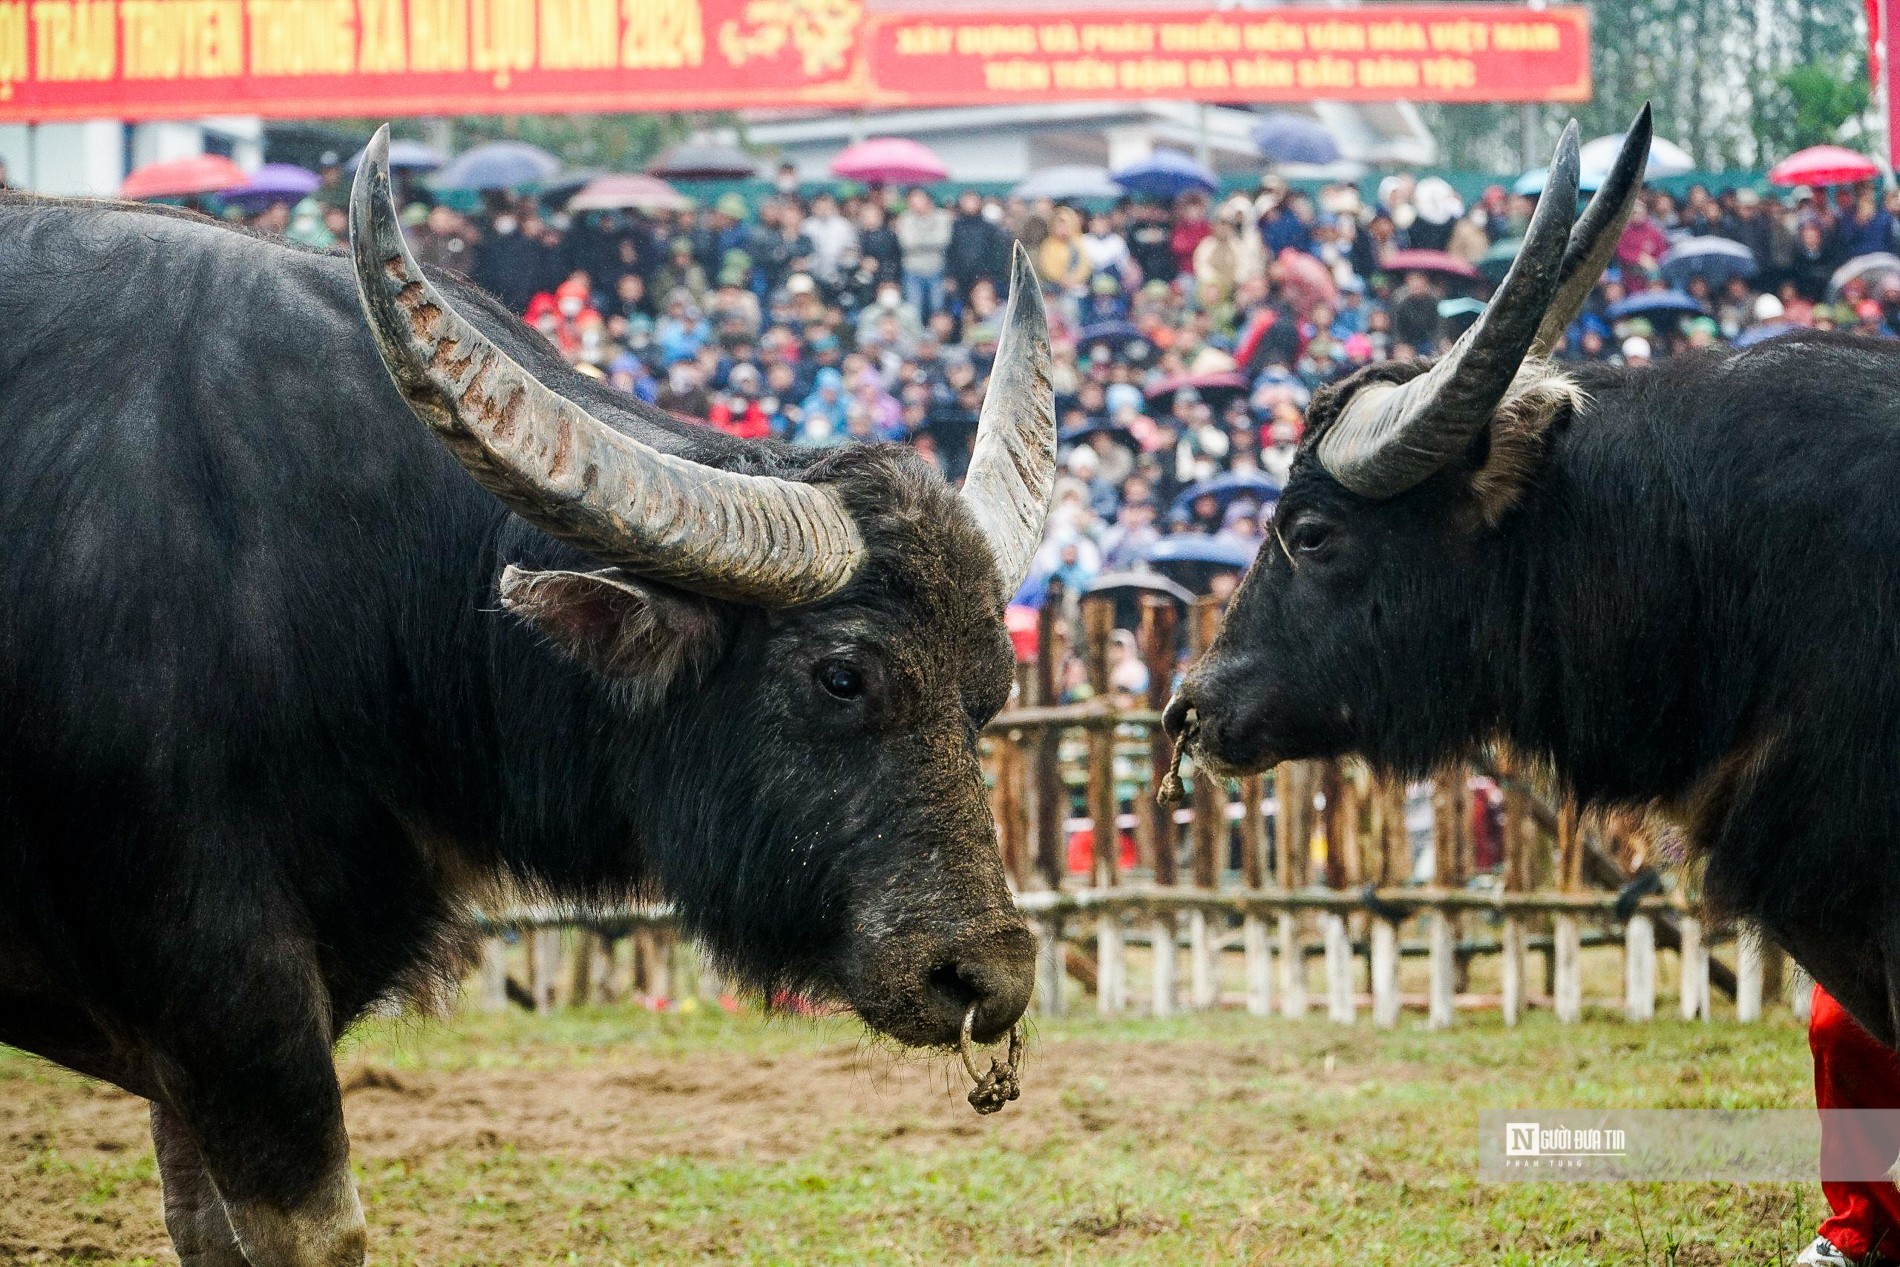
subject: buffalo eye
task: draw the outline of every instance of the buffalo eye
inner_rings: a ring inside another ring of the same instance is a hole
[[[860,699],[864,692],[863,676],[856,666],[841,660],[828,660],[818,664],[815,674],[820,687],[835,699],[848,702]]]
[[[1325,522],[1311,517],[1297,522],[1288,535],[1288,544],[1294,552],[1311,555],[1321,551],[1332,537],[1333,528]]]

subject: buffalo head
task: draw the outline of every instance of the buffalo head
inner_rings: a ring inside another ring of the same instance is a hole
[[[542,693],[552,745],[616,756],[593,790],[602,834],[620,834],[584,883],[604,893],[631,882],[658,888],[728,970],[760,990],[842,999],[875,1028],[909,1044],[953,1043],[971,1007],[978,1038],[999,1036],[1021,1015],[1032,989],[1034,941],[1006,889],[975,748],[981,726],[1006,703],[1014,665],[1002,615],[1037,546],[1054,478],[1055,427],[1046,324],[1036,277],[1022,252],[965,488],[957,494],[907,450],[877,445],[814,456],[766,446],[749,447],[695,440],[656,426],[640,439],[539,379],[454,307],[407,251],[389,197],[384,133],[363,160],[351,204],[351,239],[360,297],[382,359],[409,408],[517,521],[497,539],[494,597],[563,661],[499,667],[498,673],[565,683]],[[509,858],[515,874],[537,879],[536,857]]]
[[[1219,775],[1258,770],[1281,761],[1360,752],[1384,767],[1423,771],[1475,739],[1498,702],[1483,700],[1485,641],[1472,634],[1502,573],[1493,565],[1501,528],[1544,457],[1550,427],[1582,400],[1578,387],[1547,358],[1579,311],[1612,253],[1640,187],[1652,129],[1647,106],[1626,137],[1622,152],[1583,216],[1577,217],[1578,147],[1574,122],[1564,133],[1519,254],[1484,313],[1437,363],[1374,365],[1315,395],[1302,444],[1260,554],[1236,593],[1219,636],[1166,709],[1166,723],[1202,766]]]

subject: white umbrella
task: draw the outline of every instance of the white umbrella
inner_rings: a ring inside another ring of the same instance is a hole
[[[1696,162],[1688,152],[1673,142],[1658,136],[1652,139],[1644,175],[1646,180],[1679,175],[1695,170]],[[1619,154],[1624,140],[1624,134],[1614,134],[1597,138],[1583,145],[1579,152],[1579,165],[1581,173],[1597,175],[1599,184],[1602,175],[1609,171]]]

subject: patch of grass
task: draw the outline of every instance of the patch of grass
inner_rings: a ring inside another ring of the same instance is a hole
[[[1784,1264],[1810,1236],[1823,1208],[1816,1185],[1478,1183],[1477,1114],[1484,1108],[1798,1107],[1812,1103],[1804,1034],[1787,1019],[1761,1024],[1591,1021],[1564,1027],[1537,1013],[1516,1029],[1473,1015],[1445,1034],[1408,1022],[1395,1032],[1221,1014],[1160,1020],[1078,1017],[1034,1024],[1021,1099],[995,1118],[976,1119],[941,1063],[889,1057],[846,1021],[767,1021],[750,1014],[660,1015],[619,1009],[370,1024],[346,1043],[345,1064],[395,1072],[349,1102],[375,1262],[434,1267],[496,1263],[1023,1263],[1658,1264]],[[0,1093],[14,1145],[0,1161],[0,1262],[59,1261],[58,1244],[154,1257],[156,1188],[147,1151],[98,1153],[97,1091],[34,1062],[0,1055]],[[453,1117],[475,1087],[499,1107],[494,1131],[418,1128]],[[598,1113],[602,1137],[591,1143],[540,1124]],[[31,1226],[12,1227],[14,1197],[38,1210]]]

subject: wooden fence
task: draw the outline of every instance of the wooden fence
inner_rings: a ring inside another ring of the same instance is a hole
[[[1495,1008],[1512,1024],[1530,1007],[1547,1007],[1563,1022],[1607,1006],[1638,1022],[1658,1014],[1659,986],[1672,986],[1680,1016],[1708,1018],[1725,997],[1739,1020],[1758,1020],[1775,1000],[1806,1016],[1806,979],[1753,937],[1704,924],[1683,875],[1665,892],[1637,893],[1626,886],[1655,863],[1655,843],[1641,821],[1580,817],[1503,766],[1443,772],[1431,785],[1429,879],[1422,878],[1405,820],[1407,790],[1349,762],[1294,762],[1229,785],[1188,770],[1188,803],[1162,807],[1153,795],[1172,758],[1159,718],[1183,650],[1192,658],[1211,642],[1221,611],[1211,598],[1184,610],[1169,596],[1142,592],[1132,607],[1136,649],[1148,673],[1145,697],[1132,698],[1113,689],[1117,599],[1096,593],[1069,603],[1057,588],[1042,611],[1035,658],[1020,665],[1015,699],[985,730],[985,755],[1004,865],[1041,942],[1036,1007],[1059,1015],[1090,993],[1102,1015],[1168,1014],[1233,1005],[1259,1016],[1301,1017],[1318,1008],[1335,1021],[1394,1026],[1409,1007],[1434,1027],[1451,1026],[1460,1010]],[[628,911],[578,924],[557,912],[522,911],[496,922],[519,931],[526,985],[511,977],[502,939],[490,937],[484,956],[482,999],[489,1008],[609,999],[721,998],[721,986],[674,937],[665,911]],[[1423,989],[1402,990],[1405,960],[1424,960]],[[1621,955],[1620,992],[1602,990],[1606,956]],[[1495,966],[1493,989],[1470,989],[1473,964]],[[1061,690],[1073,648],[1087,689]],[[1598,997],[1586,1000],[1586,951],[1595,967]],[[1664,982],[1659,954],[1673,955],[1675,970]]]

